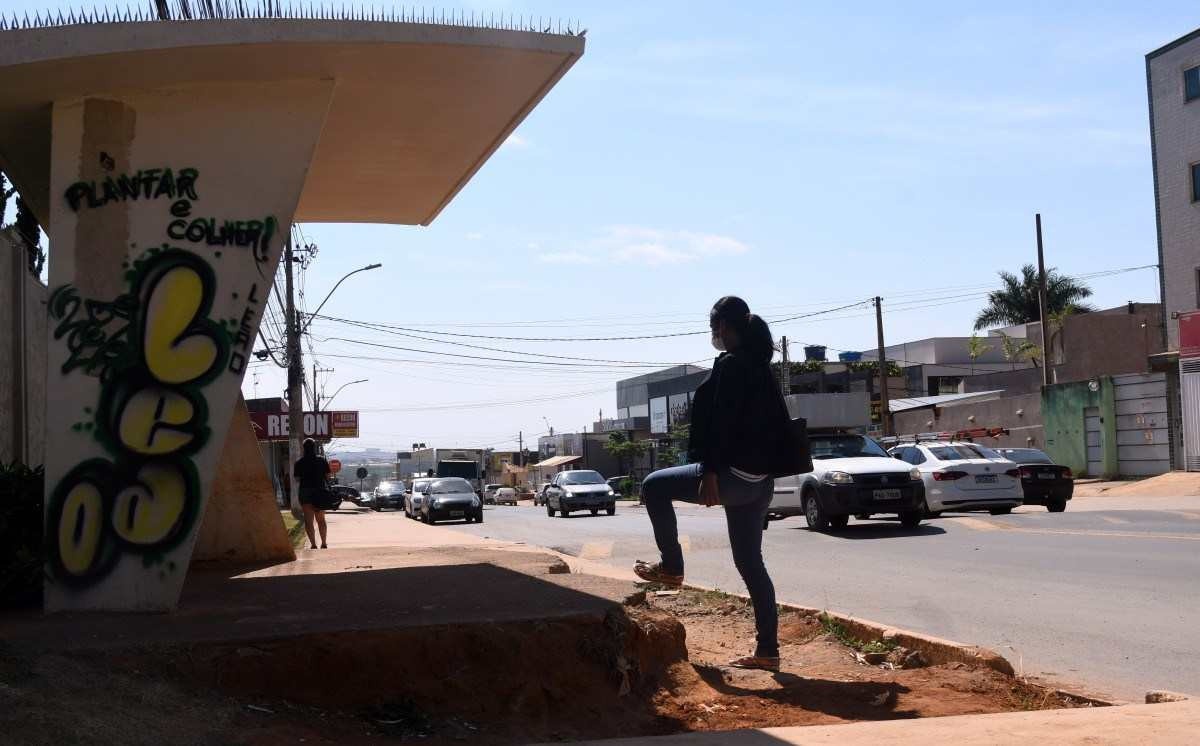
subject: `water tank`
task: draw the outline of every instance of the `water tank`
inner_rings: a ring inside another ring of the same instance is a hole
[[[855,362],[860,362],[862,358],[862,352],[848,352],[841,352],[838,357],[839,361],[844,363]]]
[[[826,359],[826,347],[819,345],[810,345],[804,347],[806,361],[815,361],[824,362]]]

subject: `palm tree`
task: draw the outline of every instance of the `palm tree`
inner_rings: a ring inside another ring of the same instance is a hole
[[[1040,321],[1038,299],[1038,273],[1035,265],[1027,264],[1022,267],[1020,277],[1004,271],[999,272],[1003,288],[989,293],[987,306],[978,313],[974,326],[976,330],[991,326],[1012,325]],[[1090,288],[1072,278],[1060,274],[1053,268],[1047,271],[1047,312],[1052,315],[1068,313],[1086,313],[1096,309],[1080,302],[1093,294]]]

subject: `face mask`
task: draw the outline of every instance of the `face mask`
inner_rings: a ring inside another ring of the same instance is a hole
[[[711,339],[712,346],[719,352],[724,352],[726,349],[725,345],[721,337],[714,333]]]

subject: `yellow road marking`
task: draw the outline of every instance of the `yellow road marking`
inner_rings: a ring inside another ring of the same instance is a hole
[[[1129,538],[1160,539],[1194,541],[1200,541],[1200,535],[1126,531],[1105,531],[1074,529],[1049,529],[1022,527],[1004,523],[988,521],[975,518],[964,517],[950,519],[957,523],[973,530],[982,531],[1006,531],[1031,534]]]

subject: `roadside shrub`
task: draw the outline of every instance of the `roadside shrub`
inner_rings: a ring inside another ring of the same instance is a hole
[[[42,601],[43,556],[43,496],[44,472],[41,466],[31,467],[14,462],[7,465],[0,464],[0,608],[16,608],[40,606]]]

